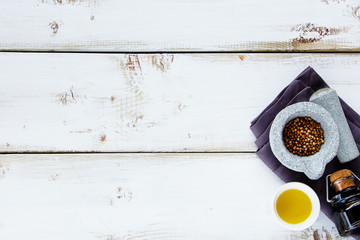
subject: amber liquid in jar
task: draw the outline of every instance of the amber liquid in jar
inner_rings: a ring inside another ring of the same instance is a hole
[[[333,217],[334,222],[341,236],[346,236],[352,233],[356,233],[360,232],[360,188],[356,186],[354,181],[354,177],[351,171],[347,169],[343,169],[333,173],[330,177],[331,186],[336,190],[336,194],[330,201],[331,205],[335,210]]]

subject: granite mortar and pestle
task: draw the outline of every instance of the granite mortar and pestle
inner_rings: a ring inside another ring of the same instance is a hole
[[[313,180],[319,179],[323,175],[326,164],[332,160],[336,155],[341,163],[346,163],[358,157],[360,153],[357,147],[353,136],[351,132],[338,97],[335,90],[328,88],[323,88],[312,94],[310,98],[310,102],[301,102],[288,106],[277,114],[271,127],[269,137],[271,150],[280,162],[289,169],[300,172],[304,172],[307,177]],[[320,123],[324,131],[325,138],[325,142],[320,151],[310,156],[301,157],[289,152],[283,142],[282,132],[286,123],[298,116],[307,116],[312,118],[316,121]]]

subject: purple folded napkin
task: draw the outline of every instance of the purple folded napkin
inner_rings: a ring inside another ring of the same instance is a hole
[[[356,175],[360,176],[360,157],[354,160],[344,164],[340,163],[336,157],[331,162],[327,164],[324,175],[319,180],[311,180],[303,173],[293,171],[287,168],[280,163],[273,154],[270,147],[269,138],[269,133],[272,121],[279,112],[287,106],[297,102],[308,101],[311,95],[316,91],[322,88],[329,87],[321,77],[309,66],[284,89],[280,93],[259,115],[251,123],[250,129],[256,137],[256,144],[258,148],[256,153],[263,162],[281,179],[286,182],[291,182],[295,181],[302,182],[312,187],[319,197],[321,205],[321,209],[332,221],[333,210],[326,199],[326,176],[338,170],[346,168],[352,170]],[[341,104],[358,148],[360,149],[360,117],[353,109],[340,99]],[[360,240],[360,234],[354,234],[353,237]]]

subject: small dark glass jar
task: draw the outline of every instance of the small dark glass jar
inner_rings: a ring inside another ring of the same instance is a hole
[[[354,179],[355,175],[351,171],[347,169],[343,169],[336,172],[330,175],[330,179],[331,185],[334,189],[337,194],[329,200],[331,204],[335,211],[333,218],[335,224],[341,236],[346,236],[356,232],[360,232],[360,188],[355,185]]]

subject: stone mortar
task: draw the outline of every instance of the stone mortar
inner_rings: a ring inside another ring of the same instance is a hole
[[[292,170],[300,172],[304,172],[306,176],[313,180],[319,179],[323,175],[326,164],[332,160],[337,154],[339,143],[339,135],[338,128],[330,113],[326,109],[319,105],[311,102],[301,102],[289,106],[280,111],[275,118],[271,126],[269,138],[271,149],[275,156],[283,165]],[[288,151],[283,141],[283,129],[287,123],[297,117],[310,117],[317,122],[320,123],[324,133],[324,143],[321,147],[319,152],[309,156],[298,156]]]

